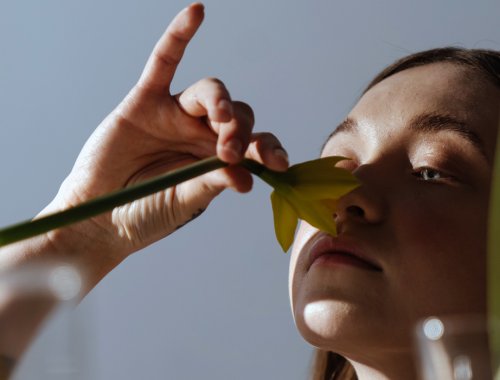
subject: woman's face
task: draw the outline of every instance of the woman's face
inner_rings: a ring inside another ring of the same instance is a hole
[[[489,192],[499,113],[500,91],[492,84],[470,70],[448,63],[438,63],[405,70],[382,81],[365,94],[325,145],[322,156],[343,155],[353,160],[339,164],[351,169],[362,185],[339,200],[336,214],[332,216],[337,224],[338,236],[332,239],[304,222],[300,226],[293,248],[290,272],[290,292],[295,321],[302,335],[312,344],[353,358],[358,354],[410,349],[414,325],[419,319],[432,315],[484,312],[486,307],[485,286],[486,233]]]

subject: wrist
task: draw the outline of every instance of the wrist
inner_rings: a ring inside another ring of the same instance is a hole
[[[7,256],[11,257],[11,263],[28,264],[39,262],[53,264],[69,264],[79,271],[83,281],[82,297],[86,295],[101,279],[119,264],[128,256],[109,232],[98,221],[92,219],[55,229],[51,231],[6,247]],[[56,212],[72,206],[70,204],[62,205],[58,197],[36,216],[38,217]]]
[[[92,222],[82,222],[74,225],[54,230],[49,232],[43,237],[46,241],[44,245],[54,253],[48,252],[55,260],[72,265],[79,271],[83,281],[82,298],[104,277],[123,261],[129,255],[110,248],[114,245],[110,236],[99,231],[95,231],[96,227],[92,226]]]

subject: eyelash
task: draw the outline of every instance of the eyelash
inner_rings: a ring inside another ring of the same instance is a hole
[[[437,184],[456,182],[457,178],[441,170],[426,166],[413,169],[412,175],[422,182]],[[340,162],[337,166],[343,168],[347,170],[352,171],[357,168],[358,164],[354,159],[350,158],[348,160],[344,160]],[[438,174],[438,178],[430,177]],[[348,157],[347,154],[343,156]]]
[[[415,169],[412,175],[418,178],[423,182],[444,183],[442,182],[450,181],[454,179],[454,177],[440,170],[429,167],[424,167]],[[436,174],[440,177],[436,178],[432,178],[429,174],[434,175]]]

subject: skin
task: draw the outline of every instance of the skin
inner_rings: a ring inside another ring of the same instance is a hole
[[[449,132],[417,134],[407,128],[408,121],[419,113],[437,110],[461,118],[481,136],[489,162],[493,157],[499,93],[492,85],[450,64],[437,64],[399,73],[377,85],[364,96],[349,115],[360,124],[360,132],[338,134],[329,141],[323,155],[341,154],[355,159],[345,167],[354,171],[363,185],[341,199],[335,217],[340,236],[353,238],[368,254],[376,256],[383,272],[372,273],[349,267],[327,268],[319,266],[306,270],[308,245],[318,231],[304,223],[300,226],[292,256],[290,289],[295,320],[302,335],[314,345],[343,354],[353,363],[360,379],[409,378],[412,371],[410,333],[415,320],[430,314],[485,311],[484,266],[486,218],[491,166],[469,142]],[[234,165],[246,155],[275,170],[285,170],[288,165],[286,154],[276,137],[267,133],[252,133],[254,120],[251,107],[232,98],[222,82],[214,78],[203,79],[179,94],[171,94],[169,87],[185,48],[202,22],[203,5],[193,4],[178,14],[156,45],[140,78],[127,96],[90,137],[55,199],[42,211],[41,215],[63,209],[99,195],[213,154]],[[85,296],[102,278],[132,253],[171,233],[205,209],[214,197],[228,187],[243,193],[251,188],[251,175],[237,165],[211,173],[82,223],[3,248],[0,252],[0,270],[11,271],[41,260],[70,261],[78,265],[86,275],[81,297]],[[26,299],[11,293],[11,299],[0,300],[0,331],[0,339],[0,371],[9,369],[26,348],[37,328],[52,307],[52,302],[44,296]],[[457,177],[429,181],[419,168],[429,166]]]
[[[156,45],[139,80],[126,97],[97,128],[83,148],[71,172],[65,180],[54,200],[42,211],[41,215],[61,210],[100,195],[215,154],[225,162],[236,164],[245,156],[260,162],[273,170],[282,171],[288,168],[287,155],[277,138],[269,133],[253,133],[254,118],[252,110],[247,104],[232,99],[223,82],[215,78],[202,79],[181,93],[171,94],[170,84],[187,45],[201,24],[204,16],[203,4],[195,3],[180,12],[170,24]],[[237,165],[232,166],[206,174],[167,190],[118,208],[112,212],[44,235],[3,248],[0,252],[0,271],[14,271],[38,261],[70,262],[78,266],[86,278],[80,297],[85,296],[102,278],[132,253],[168,235],[200,214],[219,193],[228,188],[241,192],[248,192],[252,186],[251,174]],[[0,300],[0,357],[8,358],[5,362],[16,360],[26,348],[40,323],[51,309],[53,303],[44,295],[26,300],[12,292],[7,299]]]
[[[433,315],[484,313],[486,309],[486,238],[488,203],[499,113],[500,90],[475,72],[450,63],[435,63],[400,72],[384,80],[365,93],[348,116],[358,124],[358,128],[340,132],[332,136],[324,147],[323,156],[342,155],[353,160],[343,164],[360,180],[361,186],[340,199],[335,218],[340,238],[354,242],[366,256],[375,259],[382,269],[379,273],[344,265],[307,265],[310,247],[318,231],[306,223],[301,224],[293,249],[290,272],[290,294],[295,321],[300,332],[312,345],[344,355],[353,365],[360,379],[410,379],[415,372],[413,344],[413,329],[418,320]],[[414,117],[431,112],[448,115],[462,121],[481,138],[483,152],[457,132],[446,130],[422,131],[409,127]]]

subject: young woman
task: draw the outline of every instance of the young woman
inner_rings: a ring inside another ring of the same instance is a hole
[[[297,327],[305,339],[321,349],[317,356],[314,379],[354,379],[356,374],[359,379],[412,379],[415,375],[413,331],[418,320],[432,315],[481,314],[486,313],[486,243],[489,197],[497,131],[500,119],[500,52],[447,48],[422,52],[402,59],[386,69],[374,79],[347,118],[332,134],[324,146],[323,155],[342,155],[352,158],[346,165],[361,180],[361,186],[340,199],[335,216],[339,237],[329,237],[302,222],[294,245],[290,275],[290,293]]]
[[[327,235],[302,222],[293,249],[290,273],[290,295],[297,327],[304,338],[319,349],[313,379],[410,379],[415,377],[411,337],[415,322],[428,315],[485,312],[485,251],[487,211],[500,99],[499,53],[445,49],[418,54],[394,64],[375,79],[343,123],[334,131],[324,147],[323,155],[344,155],[353,160],[341,162],[359,178],[361,186],[340,199],[334,218],[339,232],[336,238]],[[171,95],[168,88],[184,50],[203,19],[203,6],[195,3],[181,12],[172,22],[156,46],[139,81],[122,103],[105,119],[85,145],[74,167],[54,200],[41,214],[53,212],[213,154],[234,165],[245,155],[277,171],[288,167],[287,154],[273,134],[252,134],[253,118],[250,106],[232,99],[223,83],[216,79],[204,79],[179,94]],[[114,212],[2,249],[0,266],[6,271],[43,258],[70,259],[85,269],[87,282],[82,297],[128,255],[165,236],[203,211],[214,197],[227,187],[243,192],[251,188],[251,175],[237,164],[189,181],[176,187],[114,210]],[[19,319],[24,303],[2,305],[0,326],[9,326],[9,334],[2,335],[0,354],[14,360],[21,355],[40,321],[50,308],[50,303],[33,304],[28,317]]]

